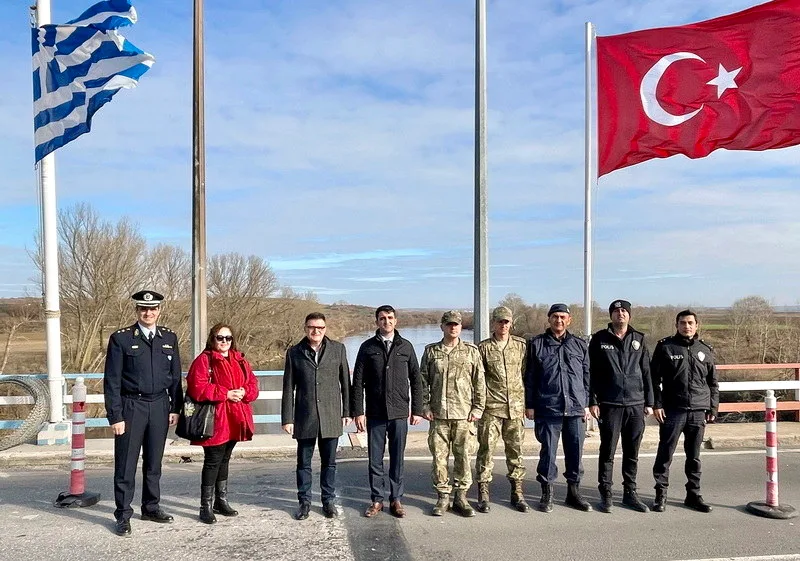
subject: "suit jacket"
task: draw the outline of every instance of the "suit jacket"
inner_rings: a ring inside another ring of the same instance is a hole
[[[322,438],[334,438],[342,435],[342,417],[350,417],[350,376],[345,347],[342,343],[330,339],[326,336],[323,340],[319,363],[315,362],[313,351],[305,338],[287,351],[284,372],[281,416],[283,425],[293,423],[294,427],[293,437],[297,439]]]

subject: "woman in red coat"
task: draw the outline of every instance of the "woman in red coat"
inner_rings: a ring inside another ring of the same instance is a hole
[[[187,392],[194,401],[216,402],[214,432],[212,437],[203,441],[193,441],[192,444],[204,446],[204,462],[202,470],[200,520],[208,525],[216,522],[215,513],[227,516],[235,516],[239,513],[231,507],[227,500],[227,490],[229,461],[236,442],[251,440],[254,432],[253,412],[250,403],[257,399],[259,391],[258,382],[249,364],[237,349],[232,329],[228,324],[218,323],[211,328],[205,349],[192,363],[187,376]]]

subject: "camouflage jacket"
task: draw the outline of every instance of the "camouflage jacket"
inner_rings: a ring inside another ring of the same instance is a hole
[[[526,367],[526,341],[522,338],[511,335],[505,347],[492,337],[481,342],[478,346],[483,362],[485,372],[486,390],[486,412],[497,417],[509,419],[519,419],[523,417],[525,405],[524,374]]]
[[[423,381],[423,411],[432,413],[435,419],[461,420],[469,418],[470,414],[480,417],[484,409],[486,397],[486,388],[482,360],[477,347],[473,344],[460,340],[448,354],[445,350],[443,341],[427,345],[422,356],[420,369]]]

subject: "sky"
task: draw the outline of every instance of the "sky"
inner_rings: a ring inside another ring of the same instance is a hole
[[[316,293],[321,301],[417,308],[471,308],[473,303],[474,3],[467,0],[303,0],[239,0],[205,3],[205,94],[207,167],[207,241],[209,254],[233,251],[266,259],[285,286]],[[753,0],[560,0],[489,0],[487,22],[489,304],[512,292],[532,303],[583,301],[584,148],[584,22],[593,21],[599,36],[690,23],[751,7]],[[594,299],[602,305],[622,297],[638,305],[728,306],[737,299],[757,293],[776,305],[797,305],[796,279],[800,276],[800,189],[800,147],[762,152],[717,151],[700,160],[680,156],[647,162],[604,175],[593,194]],[[192,2],[134,1],[140,20],[122,35],[157,59],[136,90],[123,90],[96,114],[92,131],[56,152],[58,209],[88,201],[108,221],[130,216],[151,244],[168,243],[191,249],[192,137]],[[0,3],[0,66],[5,71],[0,106],[0,298],[39,294],[28,252],[40,226],[33,148],[29,1],[7,0]],[[88,0],[52,0],[52,22],[74,19],[92,3]]]

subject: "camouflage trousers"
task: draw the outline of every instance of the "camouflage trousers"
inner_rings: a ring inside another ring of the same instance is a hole
[[[432,479],[434,487],[438,493],[450,494],[453,488],[467,490],[472,484],[470,457],[474,450],[476,429],[475,424],[466,420],[432,420],[430,424],[428,439],[429,448],[433,457],[432,466]],[[448,462],[451,450],[454,459],[453,476],[453,484],[451,487],[448,471]]]
[[[479,483],[492,482],[492,474],[494,465],[493,456],[498,440],[504,440],[507,471],[508,480],[523,480],[526,471],[522,461],[522,447],[524,439],[524,419],[509,419],[498,417],[485,412],[477,425],[479,445],[476,462],[476,478]]]

